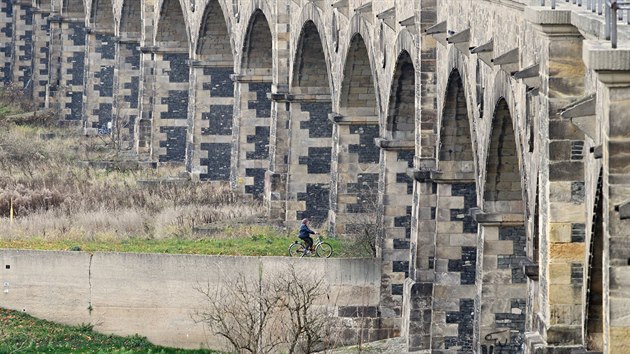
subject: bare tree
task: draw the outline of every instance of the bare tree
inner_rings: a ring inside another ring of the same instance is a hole
[[[317,349],[323,349],[331,327],[331,317],[326,308],[316,307],[316,301],[324,297],[328,292],[321,277],[317,277],[307,273],[301,274],[293,267],[290,267],[276,278],[274,286],[276,292],[280,294],[282,307],[288,320],[283,322],[286,328],[287,337],[286,341],[289,345],[289,354],[300,352],[310,353]]]
[[[280,335],[271,330],[276,320],[274,314],[279,310],[281,302],[277,294],[271,289],[263,284],[260,277],[253,279],[242,274],[237,274],[225,286],[212,289],[209,284],[206,288],[197,288],[205,297],[207,301],[205,309],[197,312],[193,317],[196,321],[206,323],[216,336],[217,335],[226,339],[237,353],[245,353],[260,354],[272,352],[282,341]]]
[[[321,279],[300,273],[292,264],[277,274],[264,277],[261,273],[257,276],[240,274],[230,277],[224,286],[213,290],[210,285],[204,288],[197,287],[207,301],[205,308],[195,313],[192,319],[207,325],[214,334],[226,339],[235,352],[258,354],[276,352],[281,348],[289,353],[310,353],[317,349],[325,349],[327,334],[331,327],[331,317],[325,306],[317,306],[318,301],[328,293]]]

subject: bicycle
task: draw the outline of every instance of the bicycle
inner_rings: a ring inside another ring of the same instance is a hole
[[[321,236],[317,236],[317,238],[314,242],[313,246],[315,250],[314,252],[308,251],[305,252],[305,248],[306,246],[305,242],[301,240],[297,240],[292,243],[291,244],[288,249],[290,257],[302,257],[306,255],[311,255],[315,254],[319,257],[328,258],[332,255],[333,251],[332,246],[328,243],[323,241],[323,239]]]

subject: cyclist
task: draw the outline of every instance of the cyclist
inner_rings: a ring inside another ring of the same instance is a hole
[[[306,218],[302,220],[301,225],[299,232],[299,238],[303,240],[306,244],[307,248],[306,246],[304,253],[305,255],[308,251],[313,252],[313,239],[309,236],[312,234],[316,234],[318,233],[312,230],[308,227],[309,221],[310,220],[306,219]]]

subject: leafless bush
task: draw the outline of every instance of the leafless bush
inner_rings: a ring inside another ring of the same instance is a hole
[[[16,82],[6,85],[0,89],[0,102],[4,102],[6,104],[14,107],[18,110],[25,111],[31,111],[35,109],[36,105],[32,98],[30,96],[24,89],[20,87],[22,83]]]
[[[351,249],[355,250],[356,255],[364,255],[368,254],[375,258],[378,243],[378,239],[382,232],[383,225],[379,220],[380,207],[378,201],[378,191],[376,187],[368,184],[364,184],[357,196],[357,208],[356,213],[352,214],[352,222],[346,225],[346,237],[350,238],[354,245]]]
[[[259,274],[234,274],[223,288],[213,288],[209,287],[195,289],[202,293],[207,302],[204,309],[195,313],[193,317],[196,321],[206,324],[214,334],[226,339],[235,352],[257,354],[275,352],[279,350],[286,350],[290,353],[308,353],[325,348],[325,340],[331,327],[331,315],[315,305],[328,291],[322,281],[311,276],[300,273],[291,265],[285,270],[269,279]]]

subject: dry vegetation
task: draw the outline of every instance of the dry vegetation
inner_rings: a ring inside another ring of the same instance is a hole
[[[31,238],[45,240],[108,240],[119,241],[132,238],[153,239],[176,237],[191,237],[193,228],[198,225],[234,219],[253,218],[262,212],[261,205],[231,191],[227,186],[208,183],[166,183],[171,179],[175,179],[181,168],[161,167],[157,169],[133,167],[103,169],[91,167],[93,161],[107,161],[110,166],[138,166],[138,160],[131,164],[116,164],[124,160],[131,161],[134,155],[114,148],[116,144],[110,138],[82,136],[78,128],[55,128],[53,121],[54,113],[48,112],[38,113],[34,119],[32,115],[14,115],[32,109],[17,90],[5,89],[0,95],[0,102],[12,102],[11,105],[0,103],[0,231],[0,240],[23,240]],[[165,183],[139,183],[139,181],[154,181],[166,179]],[[12,204],[14,220],[10,219]]]

